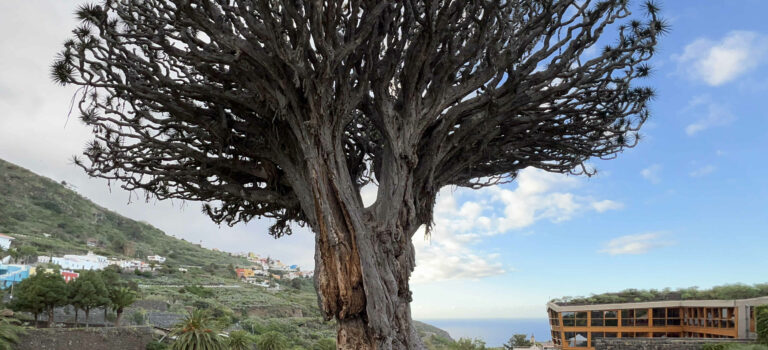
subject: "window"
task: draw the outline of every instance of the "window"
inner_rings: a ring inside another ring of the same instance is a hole
[[[636,309],[634,310],[635,316],[635,326],[648,326],[648,309]]]
[[[615,310],[598,310],[591,312],[591,326],[605,326],[614,327],[618,326],[618,312]]]
[[[635,315],[634,310],[628,309],[630,310],[621,310],[622,326],[629,327],[631,327],[635,325],[635,321],[634,319]]]
[[[653,326],[665,326],[666,324],[666,309],[664,308],[656,308],[652,309],[653,322]]]
[[[575,319],[575,326],[580,327],[585,327],[587,326],[587,322],[588,314],[587,312],[576,312]]]
[[[588,338],[586,332],[565,332],[565,339],[567,342],[569,347],[587,347]]]
[[[635,333],[631,332],[622,332],[621,334],[621,338],[633,338],[635,337]]]
[[[680,309],[678,308],[667,308],[666,313],[667,311],[667,319],[666,324],[668,325],[672,325],[677,326],[681,324],[680,317]]]
[[[562,315],[563,322],[563,326],[568,327],[576,326],[575,325],[575,313],[573,312],[563,312]]]
[[[591,326],[603,326],[604,324],[604,315],[603,311],[592,311],[591,314]]]

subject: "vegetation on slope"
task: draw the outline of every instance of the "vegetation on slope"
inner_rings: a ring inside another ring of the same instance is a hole
[[[7,233],[16,238],[15,245],[32,245],[41,253],[54,255],[80,253],[90,250],[102,255],[146,258],[147,255],[159,255],[167,257],[169,263],[186,265],[231,264],[244,264],[244,260],[225,253],[205,249],[195,244],[168,236],[162,231],[148,224],[129,219],[95,204],[72,190],[64,183],[59,183],[31,172],[13,164],[0,160],[0,233]],[[100,245],[96,248],[86,248],[86,240],[93,237]]]
[[[317,307],[317,297],[311,280],[279,281],[282,291],[274,293],[237,281],[232,266],[248,265],[245,260],[222,252],[212,251],[186,241],[171,237],[151,225],[132,220],[97,205],[70,189],[68,185],[40,176],[13,164],[0,160],[0,232],[16,237],[14,244],[17,248],[32,247],[41,254],[57,255],[83,253],[93,249],[95,254],[145,259],[147,255],[162,255],[169,259],[153,273],[139,274],[123,271],[122,276],[140,285],[141,299],[165,301],[170,306],[170,310],[184,315],[190,308],[210,310],[223,330],[242,329],[257,337],[272,332],[290,335],[289,345],[293,348],[308,349],[321,349],[332,343],[335,336],[335,322],[324,322]],[[420,322],[415,322],[417,328],[424,337],[430,349],[452,349],[458,346],[445,331]],[[248,308],[266,306],[272,314],[260,316],[248,316]],[[241,288],[201,288],[196,286],[203,284],[241,285]],[[286,310],[300,310],[303,317],[281,317],[277,315]],[[135,310],[126,317],[144,320],[145,310]],[[179,265],[202,266],[183,273],[172,267]],[[86,247],[87,239],[95,239],[100,247]]]
[[[616,293],[594,294],[588,297],[565,297],[551,300],[558,305],[578,305],[635,302],[661,301],[680,300],[721,300],[744,299],[768,296],[768,283],[752,285],[740,284],[732,284],[717,286],[710,289],[706,289],[702,290],[696,287],[673,290],[668,288],[661,290],[652,289],[648,290],[629,289]]]

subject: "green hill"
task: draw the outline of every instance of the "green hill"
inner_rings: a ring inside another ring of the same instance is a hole
[[[155,254],[167,257],[169,263],[189,265],[226,264],[245,264],[244,259],[231,256],[225,253],[205,249],[195,244],[168,236],[162,231],[150,225],[127,218],[97,205],[67,187],[65,183],[59,183],[8,162],[0,160],[0,233],[6,233],[16,238],[15,245],[33,245],[42,253],[56,255],[63,254],[82,253],[91,250],[98,254],[113,256],[138,257],[144,258]],[[96,247],[86,247],[87,239],[95,239]]]
[[[189,308],[204,305],[219,311],[229,318],[230,324],[238,320],[244,329],[248,325],[255,329],[276,329],[292,337],[291,342],[299,348],[307,348],[319,339],[333,337],[335,333],[335,322],[324,322],[320,316],[315,291],[310,280],[301,280],[299,284],[283,281],[282,291],[274,293],[238,281],[227,265],[250,265],[245,259],[206,249],[189,242],[171,237],[153,226],[127,218],[97,205],[69,188],[66,184],[57,182],[0,159],[0,232],[15,237],[14,247],[33,246],[42,254],[60,255],[86,252],[90,250],[102,255],[144,258],[148,255],[158,254],[167,257],[167,264],[205,266],[205,269],[192,269],[183,274],[173,269],[156,271],[153,276],[135,276],[130,272],[124,272],[124,276],[142,286],[142,299],[159,301],[170,306],[170,311],[183,313]],[[417,328],[432,349],[441,349],[453,342],[447,332],[417,321]],[[177,285],[192,286],[211,283],[236,284],[241,288],[214,288],[202,296],[187,292]],[[87,247],[88,239],[97,242],[98,247]],[[304,317],[294,317],[298,311]],[[213,269],[207,268],[212,264],[217,266]]]

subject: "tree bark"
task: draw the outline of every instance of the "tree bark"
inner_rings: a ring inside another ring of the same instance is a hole
[[[315,233],[315,281],[321,309],[328,319],[334,318],[338,321],[337,349],[374,350],[422,349],[423,345],[412,324],[410,308],[411,295],[408,280],[414,267],[414,250],[411,239],[414,229],[406,222],[409,217],[396,208],[405,208],[402,189],[391,191],[402,195],[384,204],[390,209],[376,213],[364,207],[356,189],[344,171],[335,171],[334,162],[323,161],[309,172],[314,213],[309,221]]]
[[[86,328],[90,327],[89,326],[89,313],[90,309],[88,308],[86,308],[85,311],[85,318]]]
[[[123,308],[118,308],[116,311],[116,318],[114,324],[115,327],[119,327],[120,325],[121,318],[123,313]]]

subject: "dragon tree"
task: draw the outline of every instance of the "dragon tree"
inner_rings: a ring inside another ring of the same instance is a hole
[[[90,175],[115,181],[128,191],[140,191],[150,198],[200,201],[211,220],[231,225],[259,218],[271,219],[269,233],[276,238],[289,234],[295,225],[307,225],[315,234],[315,281],[321,313],[338,323],[337,344],[340,349],[417,349],[422,347],[411,321],[409,278],[417,262],[412,241],[419,228],[430,229],[437,192],[444,186],[479,188],[513,180],[521,168],[532,167],[558,173],[593,174],[586,162],[593,158],[611,158],[638,142],[638,130],[648,118],[653,89],[637,85],[635,79],[648,76],[657,40],[668,28],[655,3],[629,4],[627,0],[110,0],[80,6],[75,12],[80,23],[51,67],[54,82],[78,86],[74,101],[83,122],[92,128],[94,139],[74,161]],[[364,185],[377,186],[376,202],[365,206],[359,193]]]

